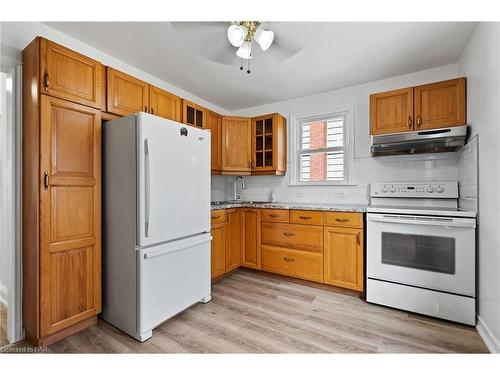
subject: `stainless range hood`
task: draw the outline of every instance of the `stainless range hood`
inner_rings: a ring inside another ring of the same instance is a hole
[[[381,135],[372,136],[371,155],[374,156],[399,155],[408,154],[432,153],[445,152],[453,152],[465,145],[467,130],[467,126],[453,127],[393,134]]]

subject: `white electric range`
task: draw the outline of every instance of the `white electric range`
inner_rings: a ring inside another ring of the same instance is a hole
[[[476,287],[475,282],[476,246],[475,242],[476,228],[476,213],[462,210],[458,206],[458,181],[446,181],[442,182],[415,182],[371,183],[371,205],[367,210],[367,301],[475,326],[475,305]]]

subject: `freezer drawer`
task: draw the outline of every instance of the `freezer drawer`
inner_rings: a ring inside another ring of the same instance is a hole
[[[205,233],[194,237],[156,246],[150,248],[138,250],[137,254],[138,260],[138,289],[139,293],[138,316],[138,334],[136,338],[143,341],[151,336],[151,330],[173,316],[199,301],[207,302],[210,298],[211,287],[210,280],[210,234]]]

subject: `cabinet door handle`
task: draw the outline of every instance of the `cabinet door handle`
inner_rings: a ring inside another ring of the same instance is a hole
[[[360,233],[357,233],[356,238],[357,244],[360,245],[361,245],[360,240]]]
[[[410,114],[408,117],[408,128],[411,128],[412,126],[412,118]]]
[[[351,220],[348,219],[344,219],[336,218],[335,221],[340,222],[347,222]]]
[[[151,114],[154,114],[154,108],[151,107]]]
[[[277,214],[269,214],[269,217],[273,218],[277,218],[281,216]]]
[[[44,171],[44,190],[47,191],[49,186],[49,176],[48,171]]]
[[[213,216],[210,218],[215,219],[217,219],[221,216],[219,215],[215,215],[217,216]]]
[[[49,75],[47,71],[45,71],[44,74],[43,83],[44,81],[44,87],[46,91],[49,89]]]
[[[295,260],[294,258],[286,257],[287,256],[283,257],[283,260],[289,262],[295,261]]]
[[[147,107],[145,104],[144,108],[144,112],[148,113]]]
[[[294,236],[295,234],[296,233],[288,232],[287,232],[282,233],[286,236],[291,237],[289,236]]]
[[[307,216],[299,216],[300,219],[307,220],[311,219],[313,217]]]
[[[420,127],[421,123],[421,119],[420,115],[418,116],[417,117],[417,121],[416,119],[417,127]]]

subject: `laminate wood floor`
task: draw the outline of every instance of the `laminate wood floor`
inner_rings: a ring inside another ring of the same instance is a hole
[[[49,347],[49,352],[62,353],[377,353],[482,353],[488,351],[474,328],[408,313],[367,303],[355,296],[318,289],[290,282],[283,278],[246,270],[240,270],[213,285],[212,302],[194,306],[154,330],[152,338],[141,344],[102,320],[95,326]]]
[[[0,348],[9,344],[9,342],[7,339],[7,309],[5,305],[1,303],[0,304]]]

